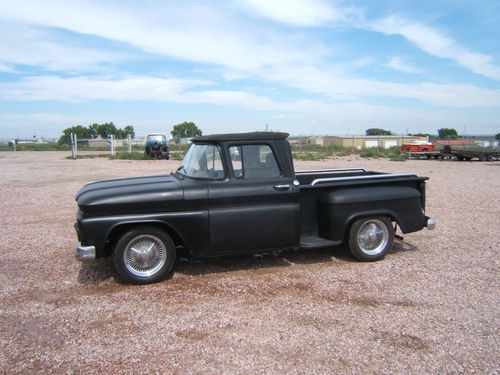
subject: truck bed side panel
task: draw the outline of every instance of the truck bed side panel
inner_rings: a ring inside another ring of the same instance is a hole
[[[306,189],[301,192],[302,236],[314,235],[332,241],[343,241],[348,228],[355,219],[362,217],[382,215],[387,216],[397,222],[403,233],[408,233],[420,230],[425,226],[425,219],[422,202],[425,191],[425,183],[419,179],[414,179],[403,181],[387,181],[383,183],[371,183],[331,186],[318,189]]]

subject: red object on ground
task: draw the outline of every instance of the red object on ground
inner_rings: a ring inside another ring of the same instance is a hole
[[[421,144],[402,144],[401,149],[401,153],[414,152],[422,152],[435,151],[435,147],[434,144],[430,143],[425,143]]]

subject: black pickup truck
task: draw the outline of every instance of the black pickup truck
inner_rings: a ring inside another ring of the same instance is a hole
[[[410,174],[390,174],[367,171],[362,168],[294,171],[292,156],[286,133],[266,132],[202,136],[195,138],[180,167],[169,175],[120,179],[95,182],[84,186],[77,194],[78,213],[75,227],[79,242],[76,247],[78,260],[92,261],[99,257],[113,256],[114,264],[121,278],[126,281],[139,284],[155,282],[165,278],[172,272],[177,248],[182,247],[188,249],[192,256],[200,258],[283,249],[312,249],[347,244],[353,256],[360,261],[375,261],[383,258],[392,245],[397,226],[404,233],[434,228],[435,222],[425,215],[425,182],[428,178]]]

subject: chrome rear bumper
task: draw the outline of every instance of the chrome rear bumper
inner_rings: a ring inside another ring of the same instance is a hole
[[[425,226],[428,230],[432,230],[435,229],[436,225],[436,221],[433,219],[429,217],[426,217],[426,221]]]
[[[80,242],[78,242],[76,246],[76,259],[83,262],[91,262],[95,260],[96,259],[96,255],[95,246],[85,246]]]

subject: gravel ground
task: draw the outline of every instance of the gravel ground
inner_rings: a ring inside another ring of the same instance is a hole
[[[362,166],[372,170],[416,173],[429,176],[427,210],[438,222],[438,229],[406,235],[404,241],[397,241],[385,260],[374,263],[356,263],[343,248],[233,257],[204,261],[178,258],[172,279],[155,285],[132,286],[119,283],[109,259],[99,260],[95,265],[83,265],[74,259],[75,234],[72,226],[76,214],[75,194],[84,183],[105,178],[158,174],[175,169],[177,161],[112,161],[105,159],[67,160],[63,152],[19,152],[15,158],[9,153],[0,153],[0,193],[1,199],[0,234],[0,369],[5,373],[55,372],[102,373],[119,371],[133,373],[262,373],[429,374],[500,374],[499,338],[500,320],[500,195],[500,162],[409,161],[405,162],[343,158],[319,162],[295,162],[298,168]]]

